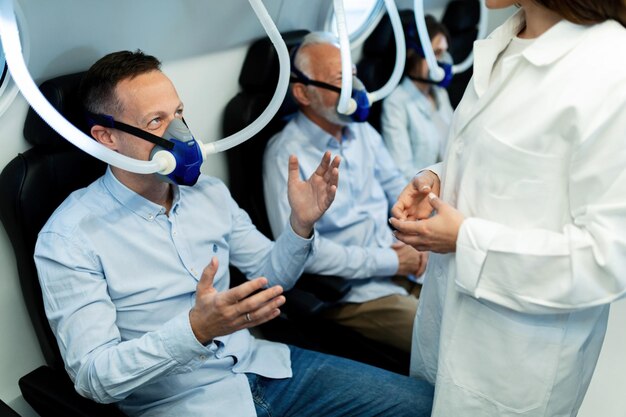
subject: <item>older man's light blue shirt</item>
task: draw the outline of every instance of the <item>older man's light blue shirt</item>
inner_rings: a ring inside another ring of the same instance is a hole
[[[291,377],[290,354],[286,346],[253,338],[247,330],[216,338],[206,346],[199,343],[191,330],[188,314],[195,301],[196,286],[204,268],[214,255],[220,262],[213,286],[220,292],[230,288],[229,261],[250,277],[265,276],[271,283],[291,287],[302,272],[304,262],[312,251],[312,239],[301,239],[289,227],[274,244],[257,231],[244,211],[239,208],[224,185],[219,180],[202,176],[195,187],[174,187],[174,202],[168,216],[163,207],[149,201],[122,185],[110,171],[87,188],[73,193],[57,210],[40,233],[35,254],[47,315],[65,361],[66,368],[78,392],[101,402],[116,402],[129,415],[155,416],[255,416],[254,406],[246,373],[253,373],[272,378]]]
[[[323,130],[300,112],[283,130],[270,140],[264,154],[264,191],[268,215],[274,236],[278,236],[289,222],[289,204],[287,198],[287,163],[290,153],[298,157],[300,175],[303,180],[309,178],[317,167],[324,152],[329,151],[342,157],[339,182],[336,198],[330,208],[315,225],[318,234],[316,254],[307,261],[305,268],[307,272],[351,278],[352,290],[343,301],[348,302],[363,302],[394,294],[407,294],[404,289],[392,283],[390,279],[398,270],[398,258],[391,246],[395,239],[388,225],[389,210],[406,184],[405,180],[394,164],[378,133],[368,123],[353,123],[346,127],[341,142]]]

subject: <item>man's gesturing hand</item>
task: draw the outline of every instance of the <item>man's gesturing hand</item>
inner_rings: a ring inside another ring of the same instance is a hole
[[[256,326],[277,317],[280,313],[279,307],[285,303],[285,297],[281,295],[283,291],[282,287],[276,286],[267,289],[263,289],[267,284],[267,279],[263,277],[257,278],[235,287],[219,293],[213,286],[213,281],[218,269],[218,262],[214,256],[203,272],[197,285],[195,306],[190,310],[189,316],[191,327],[198,341],[206,345],[215,337],[226,335],[241,329]],[[253,295],[257,290],[262,290]]]

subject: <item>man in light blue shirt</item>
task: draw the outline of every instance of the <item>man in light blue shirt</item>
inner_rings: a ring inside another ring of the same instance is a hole
[[[126,414],[146,416],[253,416],[260,412],[275,415],[396,415],[429,415],[433,388],[427,383],[340,358],[253,338],[247,329],[276,317],[285,300],[282,289],[292,287],[315,248],[313,225],[333,201],[338,177],[338,160],[327,154],[307,182],[297,179],[297,159],[290,160],[288,191],[292,209],[285,232],[273,243],[258,232],[218,179],[201,176],[193,187],[171,184],[155,174],[141,175],[110,166],[105,175],[84,189],[74,192],[55,212],[39,234],[35,255],[46,311],[70,376],[79,394],[104,403],[116,402]],[[155,145],[143,139],[146,132],[162,137],[170,125],[182,123],[183,106],[171,81],[160,71],[160,61],[141,52],[123,51],[107,55],[90,68],[81,86],[84,105],[93,116],[115,121],[111,125],[94,123],[90,133],[99,143],[122,154],[147,161]],[[241,269],[251,280],[230,289],[229,262]],[[123,124],[140,129],[130,133]]]
[[[294,58],[294,72],[298,77],[291,89],[301,111],[269,142],[264,155],[264,191],[268,215],[274,236],[278,236],[287,228],[290,209],[286,193],[288,184],[286,160],[292,154],[298,157],[300,178],[306,178],[315,170],[316,162],[327,150],[342,157],[342,175],[334,203],[315,225],[320,236],[318,250],[306,263],[305,270],[314,273],[351,278],[352,289],[341,303],[326,313],[327,317],[354,329],[367,337],[409,352],[414,318],[417,307],[417,298],[408,294],[406,287],[412,288],[405,276],[401,287],[391,279],[395,275],[423,274],[426,264],[426,255],[396,242],[388,223],[389,212],[406,182],[389,155],[379,134],[367,123],[351,123],[335,112],[339,95],[333,88],[341,85],[341,62],[340,51],[333,36],[325,33],[312,33],[305,37]]]

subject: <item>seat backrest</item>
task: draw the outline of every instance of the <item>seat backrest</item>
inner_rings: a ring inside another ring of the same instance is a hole
[[[5,167],[0,175],[0,217],[14,249],[22,292],[27,309],[45,359],[49,366],[56,369],[64,370],[63,362],[57,346],[56,340],[49,326],[45,313],[37,273],[33,259],[34,249],[38,233],[52,213],[71,192],[87,185],[104,173],[105,164],[83,152],[65,140],[48,126],[31,107],[27,114],[23,133],[26,140],[31,144],[32,148],[16,157]],[[40,90],[53,106],[71,122],[82,130],[87,131],[82,111],[78,102],[77,92],[82,73],[78,73],[55,78],[45,82],[40,86]]]
[[[478,26],[480,18],[480,5],[479,0],[452,0],[448,4],[442,18],[442,22],[448,29],[451,38],[449,51],[453,58],[453,62],[457,64],[463,62],[473,49],[473,44],[477,37],[478,33]],[[466,70],[462,73],[455,74],[450,85],[447,88],[450,101],[455,109],[462,97],[472,75],[472,66]]]
[[[291,116],[297,112],[297,105],[288,92],[280,109],[267,126],[252,138],[240,145],[230,149],[227,153],[231,194],[241,207],[247,212],[258,229],[269,238],[273,239],[265,206],[262,175],[263,154],[267,143],[272,136],[283,128]],[[249,125],[259,116],[269,103],[276,88],[279,71],[278,56],[269,38],[261,38],[251,45],[246,56],[239,79],[241,90],[226,106],[223,121],[223,134],[230,135]],[[282,34],[289,49],[300,43],[308,31],[300,30]]]

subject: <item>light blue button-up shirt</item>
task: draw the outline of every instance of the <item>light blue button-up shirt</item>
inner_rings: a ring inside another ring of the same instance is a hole
[[[65,361],[66,368],[79,393],[101,402],[119,402],[120,408],[129,415],[208,416],[254,416],[255,412],[246,372],[273,378],[291,377],[290,353],[285,345],[255,339],[247,330],[216,338],[206,347],[197,341],[190,326],[188,314],[195,301],[196,286],[203,270],[214,255],[220,260],[214,286],[219,292],[228,289],[230,282],[228,266],[230,262],[250,277],[266,276],[270,283],[290,288],[302,271],[305,260],[313,251],[313,239],[302,239],[289,228],[273,243],[258,232],[245,212],[238,207],[223,182],[203,175],[194,187],[174,187],[174,201],[168,216],[163,208],[128,189],[108,170],[104,176],[86,188],[73,193],[56,211],[39,234],[35,254],[47,315]]]
[[[394,294],[407,294],[404,289],[392,283],[390,279],[398,270],[398,257],[391,247],[394,238],[388,225],[389,210],[406,184],[405,179],[395,166],[378,133],[368,123],[354,123],[344,128],[344,134],[341,142],[315,124],[300,112],[285,128],[270,140],[264,154],[264,191],[268,215],[274,236],[278,236],[288,224],[289,206],[287,195],[288,158],[291,153],[298,157],[300,177],[307,180],[317,167],[324,152],[328,150],[342,158],[337,194],[330,208],[315,225],[318,234],[316,254],[307,261],[305,270],[312,273],[341,276],[352,279],[352,289],[343,302],[363,302]]]

